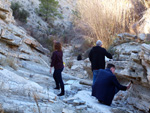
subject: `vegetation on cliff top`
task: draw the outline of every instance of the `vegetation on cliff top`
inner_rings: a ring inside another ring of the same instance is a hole
[[[84,0],[79,0],[77,4],[78,13],[80,14],[80,23],[75,24],[80,27],[83,30],[87,30],[87,28],[90,29],[88,35],[90,35],[90,37],[94,37],[95,40],[99,39],[102,40],[103,44],[104,47],[108,48],[112,43],[118,33],[129,32],[132,27],[133,24],[141,19],[143,15],[143,12],[148,8],[148,4],[146,1],[140,0],[110,0],[88,0],[90,1]]]

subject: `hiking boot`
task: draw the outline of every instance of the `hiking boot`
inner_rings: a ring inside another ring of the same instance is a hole
[[[65,93],[61,93],[56,96],[63,96],[64,94]]]
[[[59,87],[55,87],[54,89],[59,89],[57,90],[61,89]]]

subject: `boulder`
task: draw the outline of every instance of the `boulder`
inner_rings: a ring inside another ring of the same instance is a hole
[[[23,42],[29,45],[34,48],[40,52],[45,54],[50,52],[49,51],[49,50],[45,48],[43,48],[43,47],[38,41],[31,37],[27,37],[25,38],[24,38]]]
[[[41,64],[29,61],[21,61],[22,67],[31,71],[42,74],[49,75],[49,67],[46,67],[48,66],[43,63],[41,66]]]
[[[77,99],[73,101],[73,103],[75,106],[80,105],[85,105],[85,101],[79,100],[81,99]]]
[[[134,35],[127,33],[122,33],[117,35],[119,36],[117,37],[121,38],[125,38],[130,37],[134,39],[135,37],[136,39],[136,35]]]
[[[126,83],[127,85],[127,81],[132,80],[134,81],[134,83],[130,90],[128,92],[129,98],[128,96],[124,97],[122,97],[122,99],[125,98],[127,99],[127,103],[135,107],[141,111],[148,112],[148,106],[149,98],[149,93],[148,91],[150,87],[149,85],[150,83],[150,53],[150,45],[144,43],[147,39],[148,35],[142,33],[138,35],[137,40],[130,40],[133,42],[126,43],[126,42],[119,44],[119,43],[113,47],[115,53],[113,57],[114,60],[113,61],[109,61],[106,63],[111,63],[115,64],[116,68],[115,74],[120,82]],[[130,36],[120,35],[121,38],[127,38]],[[117,109],[116,112],[125,112],[124,110],[122,111],[122,109]],[[128,111],[126,111],[127,113],[130,112],[130,110]],[[117,39],[119,41],[123,39]],[[139,103],[141,104],[138,104]],[[132,112],[132,109],[131,111]]]
[[[10,5],[11,5],[10,1],[2,0],[0,2],[0,20],[1,18],[4,22],[9,23],[14,23],[14,19],[12,15],[12,10],[10,9]]]
[[[134,113],[131,111],[126,109],[118,108],[113,108],[112,111],[114,113]]]
[[[26,78],[21,77],[14,73],[4,68],[1,71],[0,69],[0,74],[1,72],[0,77],[1,78],[0,81],[1,86],[2,84],[1,91],[8,92],[6,91],[11,91],[12,93],[16,93],[17,95],[28,96],[32,96],[30,97],[36,96],[40,99],[48,99],[52,98],[50,99],[55,99],[55,97],[56,95],[52,93],[48,94],[52,97],[47,97],[49,96],[43,93],[46,92],[43,88],[44,87],[42,87],[36,83],[25,79]]]
[[[32,60],[30,56],[30,55],[22,53],[23,54],[19,54],[18,58],[25,60],[31,61]]]
[[[0,54],[5,55],[5,57],[8,53],[8,49],[6,48],[0,47]]]
[[[149,103],[145,101],[139,100],[138,98],[130,97],[128,99],[128,103],[130,104],[134,104],[134,105],[138,110],[143,111],[147,111],[148,113],[149,107]]]
[[[142,41],[146,40],[146,34],[142,33],[138,35],[138,38]]]
[[[10,23],[9,22],[8,27],[7,29],[16,36],[17,36],[21,38],[26,37],[24,36],[28,36],[26,33],[25,29],[23,29],[23,28],[19,26],[15,26],[14,24]]]
[[[7,52],[7,56],[9,56],[13,57],[18,58],[18,53],[16,52]]]
[[[21,47],[20,45],[18,49],[21,50],[19,51],[27,54],[32,54],[33,51],[31,49],[28,45],[24,44],[21,45]]]
[[[80,84],[92,86],[92,81],[84,80],[80,80]]]
[[[79,110],[87,109],[87,105],[79,105],[81,106],[76,106],[76,109]]]
[[[77,76],[76,77],[84,79],[82,78],[86,77],[82,74],[77,74]]]
[[[7,12],[9,12],[9,8],[7,4],[5,5],[3,5],[3,1],[0,1],[0,11]]]
[[[9,44],[17,46],[20,46],[22,43],[22,39],[19,38],[21,37],[16,36],[7,30],[8,29],[3,29],[3,32],[1,34],[1,38],[0,39],[4,41]]]
[[[114,48],[115,52],[114,55],[115,60],[122,60],[120,61],[130,60],[130,57],[131,53],[139,53],[141,49],[140,47],[140,43],[138,46],[137,43],[123,43],[123,44],[115,46]]]
[[[70,68],[73,70],[77,70],[81,68],[79,65],[74,65]]]
[[[4,20],[7,18],[5,13],[1,11],[0,12],[0,17],[3,21]]]
[[[140,64],[141,63],[140,56],[136,53],[131,53],[131,60],[132,60],[137,63]]]
[[[70,109],[63,108],[62,113],[76,113],[72,110],[68,110]]]

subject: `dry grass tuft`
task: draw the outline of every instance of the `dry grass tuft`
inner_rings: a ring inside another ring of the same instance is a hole
[[[139,21],[137,26],[139,26],[139,28],[137,30],[138,33],[142,33],[149,34],[150,32],[150,25],[149,27],[150,23],[150,8],[146,10],[143,14],[144,14],[141,20]]]
[[[145,9],[145,7],[143,1],[143,0],[101,0],[79,0],[77,4],[78,4],[78,8],[77,8],[79,12],[81,21],[83,22],[84,26],[87,25],[91,30],[91,35],[97,39],[95,40],[99,39],[102,40],[103,44],[104,47],[108,48],[112,43],[115,38],[115,36],[116,34],[129,31],[131,25],[135,22],[141,18],[141,11],[142,13]],[[86,29],[85,27],[82,29]]]
[[[37,95],[34,93],[33,92],[33,97],[36,103],[38,110],[39,113],[43,113],[40,111],[40,107],[38,103],[38,99],[39,99]]]
[[[4,111],[2,107],[2,104],[0,104],[0,113],[4,113]]]

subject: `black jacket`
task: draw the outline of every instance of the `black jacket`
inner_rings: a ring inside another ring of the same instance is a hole
[[[89,59],[91,62],[92,71],[95,70],[101,69],[105,69],[105,56],[111,59],[112,59],[112,55],[106,51],[107,50],[99,46],[96,46],[92,48],[89,54]]]
[[[51,58],[51,67],[55,66],[53,67],[56,69],[62,69],[64,67],[63,62],[63,52],[61,51],[54,51]]]

